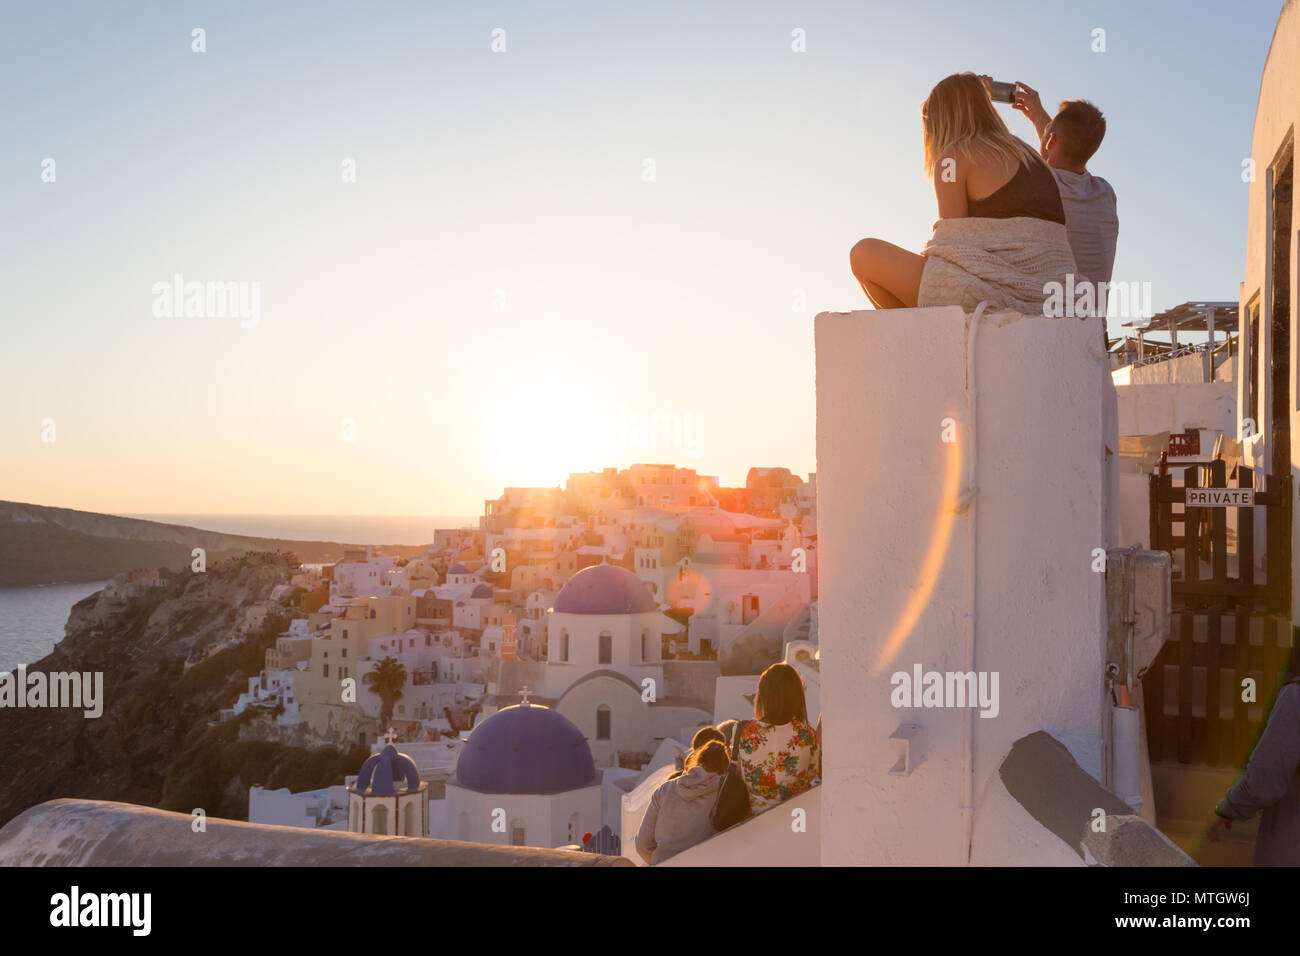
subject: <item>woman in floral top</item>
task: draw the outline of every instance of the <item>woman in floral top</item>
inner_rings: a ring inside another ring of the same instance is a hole
[[[803,682],[797,671],[786,663],[772,664],[761,676],[755,700],[755,720],[743,722],[734,759],[739,759],[742,773],[749,790],[752,810],[756,813],[810,789],[818,779],[819,744],[816,732],[808,722]]]

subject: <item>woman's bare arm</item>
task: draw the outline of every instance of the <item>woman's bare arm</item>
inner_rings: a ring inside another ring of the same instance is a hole
[[[934,168],[933,181],[938,204],[939,219],[962,218],[968,216],[968,204],[966,188],[966,163],[958,161],[955,156],[945,155],[940,157]]]

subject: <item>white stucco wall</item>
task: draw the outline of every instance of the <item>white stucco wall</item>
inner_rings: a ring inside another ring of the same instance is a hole
[[[974,670],[999,673],[999,716],[973,717],[975,862],[1010,864],[1048,863],[1016,832],[1028,824],[988,796],[999,765],[1017,738],[1042,728],[1063,741],[1086,770],[1099,774],[1104,607],[1103,578],[1090,570],[1092,549],[1103,546],[1103,396],[1110,379],[1095,323],[1001,314],[984,318],[977,343],[978,425],[970,426],[964,394],[967,321],[959,307],[820,315],[816,318],[818,491],[821,562],[819,625],[825,753],[822,800],[822,863],[827,865],[964,863],[962,803],[964,709],[896,709],[890,704],[893,671],[966,671],[964,636],[973,574],[977,574],[977,646]],[[909,776],[889,773],[903,747],[889,736],[905,721],[921,725],[914,745],[922,760]],[[954,516],[963,461],[972,444],[978,446],[978,493],[971,510]],[[890,632],[906,635],[896,655],[885,661]],[[978,520],[978,556],[971,564],[971,514]],[[944,419],[956,421],[956,442],[943,442]]]
[[[556,711],[574,723],[586,738],[597,766],[606,767],[613,764],[616,751],[654,754],[665,738],[675,736],[684,724],[696,724],[708,721],[711,715],[702,709],[648,703],[642,699],[642,694],[616,678],[599,676],[573,686],[555,705]],[[610,739],[604,740],[597,739],[597,709],[603,705],[610,709]]]
[[[626,676],[639,686],[644,678],[654,679],[656,688],[663,688],[662,647],[661,635],[678,626],[658,610],[641,613],[594,615],[553,612],[548,615],[548,657],[545,678],[545,696],[559,698],[574,683],[592,671],[613,670]],[[599,635],[604,632],[611,634],[611,662],[602,664],[599,659]],[[568,660],[560,660],[563,631],[569,634]],[[641,635],[646,634],[646,660],[641,658]]]
[[[1195,428],[1219,429],[1232,438],[1237,432],[1236,385],[1230,381],[1197,384],[1129,385],[1117,387],[1120,435],[1150,435],[1166,431],[1180,432]]]
[[[717,835],[659,864],[665,867],[794,867],[817,866],[821,865],[821,787],[814,788],[774,807],[739,825]]]
[[[1116,385],[1181,384],[1197,384],[1205,382],[1205,358],[1199,354],[1190,354],[1138,366],[1125,366],[1111,373]]]
[[[580,840],[583,832],[595,832],[602,824],[602,787],[597,782],[590,786],[551,795],[483,794],[449,783],[446,789],[444,826],[449,839],[506,846],[511,845],[511,828],[516,820],[524,822],[526,846],[552,848],[568,844],[568,822],[574,814],[578,815],[576,840]],[[505,811],[506,832],[493,831],[494,812],[497,808]],[[460,828],[462,812],[467,814],[468,831],[463,834]]]
[[[1270,274],[1273,238],[1271,234],[1272,184],[1273,166],[1284,143],[1300,125],[1300,1],[1287,0],[1278,19],[1263,72],[1255,114],[1250,157],[1256,165],[1254,181],[1249,184],[1248,227],[1246,241],[1246,267],[1239,293],[1239,338],[1242,356],[1238,395],[1239,418],[1247,416],[1246,387],[1252,372],[1248,361],[1249,337],[1248,307],[1257,296],[1261,305],[1260,340],[1261,357],[1256,379],[1260,403],[1256,441],[1243,443],[1244,463],[1260,471],[1271,472],[1273,427],[1270,397],[1274,386],[1273,366],[1269,359],[1273,349],[1272,301],[1276,285]],[[1289,261],[1286,267],[1289,283],[1289,365],[1291,382],[1276,385],[1290,388],[1291,474],[1294,483],[1300,476],[1300,409],[1297,401],[1300,385],[1297,349],[1300,330],[1297,325],[1300,314],[1300,210],[1293,202]],[[1292,621],[1300,620],[1300,561],[1292,560]],[[1293,510],[1292,555],[1300,555],[1300,507]],[[1256,542],[1263,542],[1264,509],[1257,508]]]

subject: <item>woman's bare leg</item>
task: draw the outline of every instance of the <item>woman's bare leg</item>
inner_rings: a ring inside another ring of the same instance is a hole
[[[872,282],[860,282],[862,289],[874,306],[878,309],[905,308],[904,303],[886,289]]]
[[[910,308],[916,306],[924,260],[922,256],[879,239],[864,239],[854,246],[850,254],[851,269],[869,298],[877,308]]]

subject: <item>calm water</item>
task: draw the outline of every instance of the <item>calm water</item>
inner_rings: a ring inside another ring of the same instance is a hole
[[[0,588],[0,671],[9,671],[21,665],[31,664],[47,655],[64,636],[64,628],[73,605],[83,598],[101,589],[108,582],[86,582],[73,584],[57,584],[33,587]]]
[[[354,544],[373,544],[416,545],[432,543],[434,528],[453,528],[478,525],[477,519],[465,516],[283,515],[189,514],[125,514],[121,516],[181,525],[231,534],[309,541],[332,541]]]

